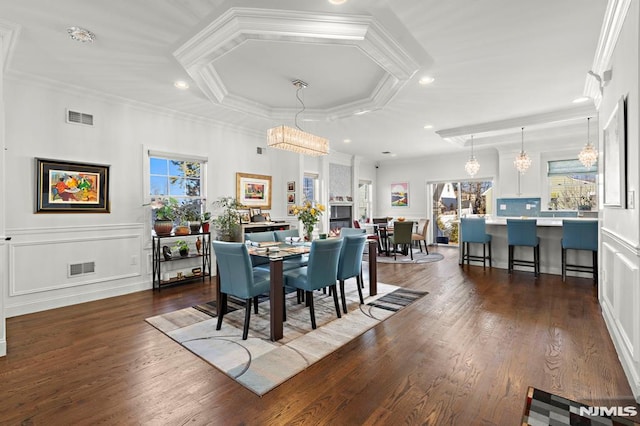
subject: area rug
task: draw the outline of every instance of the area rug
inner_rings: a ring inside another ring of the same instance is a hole
[[[287,320],[284,324],[284,337],[276,343],[269,340],[269,301],[265,298],[259,305],[259,311],[257,315],[252,311],[248,340],[241,340],[245,311],[244,302],[236,300],[228,302],[232,312],[225,314],[221,330],[216,332],[215,301],[145,319],[147,322],[183,346],[258,395],[264,394],[396,313],[428,293],[408,290],[378,282],[378,295],[365,297],[365,304],[360,306],[355,279],[345,281],[348,313],[337,319],[332,295],[318,291],[314,292],[314,304],[316,315],[317,329],[312,331],[308,308],[296,302],[296,293],[286,295]]]
[[[607,425],[616,426],[639,425],[627,418],[605,414],[616,412],[620,414],[634,410],[635,405],[628,407],[591,407],[529,386],[523,418],[522,425],[540,426],[547,425],[572,425],[579,426],[595,425],[602,426]]]
[[[422,263],[427,263],[436,262],[441,260],[445,257],[442,254],[434,252],[427,254],[416,249],[413,249],[413,261],[408,253],[406,256],[398,253],[395,260],[392,254],[389,256],[382,255],[377,257],[377,263],[393,263],[404,264],[411,263],[415,264]]]

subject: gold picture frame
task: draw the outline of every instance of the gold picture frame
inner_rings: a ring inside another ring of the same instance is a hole
[[[271,209],[272,191],[271,192],[272,177],[266,175],[250,174],[237,172],[236,175],[236,198],[239,204],[245,208],[260,208],[268,210]]]

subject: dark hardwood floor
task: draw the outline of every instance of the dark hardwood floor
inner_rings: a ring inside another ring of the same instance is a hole
[[[373,424],[490,425],[520,425],[528,385],[594,405],[617,406],[636,405],[606,329],[590,280],[569,277],[564,284],[559,276],[542,275],[536,280],[530,272],[516,272],[510,277],[505,270],[458,266],[456,248],[432,247],[446,256],[438,263],[411,265],[379,264],[379,281],[426,291],[430,294],[260,398],[144,322],[145,318],[214,299],[212,285],[192,284],[156,292],[148,291],[7,319],[8,355],[0,360],[0,425],[158,424],[163,425],[200,424],[321,424],[344,425]]]

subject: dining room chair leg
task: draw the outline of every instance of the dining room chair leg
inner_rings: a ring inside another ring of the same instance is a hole
[[[337,317],[340,318],[341,318],[341,313],[338,298],[336,285],[334,283],[334,285],[330,287],[333,289],[333,294],[334,304],[336,309]]]
[[[221,328],[223,317],[226,312],[227,308],[227,295],[226,293],[222,293],[220,303],[218,307],[218,318],[216,328],[216,330],[220,330]]]
[[[356,276],[356,280],[358,284],[357,289],[358,287],[358,291],[360,302],[360,304],[364,304],[363,296],[362,291],[363,281],[362,276],[362,272],[360,275]]]
[[[413,251],[411,245],[408,245],[408,248],[410,255],[411,260],[413,260]]]
[[[258,296],[255,296],[253,299],[254,309],[254,313],[257,314],[258,314]]]
[[[562,281],[565,282],[566,280],[566,250],[567,249],[563,248],[561,250],[561,259],[562,277]]]
[[[245,318],[244,323],[242,340],[246,340],[248,336],[248,332],[251,313],[251,298],[247,299],[246,300],[246,307]]]
[[[310,291],[306,291],[306,296],[307,304],[309,308],[312,327],[312,329],[316,329],[316,323],[314,305],[313,297],[313,293]]]
[[[341,299],[343,311],[346,315],[347,311],[346,300],[344,284],[344,280],[339,280],[340,291],[341,295]]]
[[[483,242],[483,269],[486,269],[486,246]]]

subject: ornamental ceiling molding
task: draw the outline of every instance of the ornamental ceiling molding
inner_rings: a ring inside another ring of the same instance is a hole
[[[614,50],[623,27],[632,0],[609,0],[607,6],[595,55],[591,70],[587,75],[583,94],[593,99],[597,111],[599,109],[602,99],[602,92],[603,88],[611,77],[611,72],[610,68]]]
[[[420,64],[399,41],[372,15],[345,15],[251,8],[231,8],[173,52],[174,56],[211,102],[228,108],[269,119],[280,119],[291,116],[292,108],[274,108],[229,92],[225,86],[224,77],[218,73],[214,65],[216,59],[240,47],[248,40],[255,40],[343,46],[354,46],[362,51],[364,56],[383,71],[383,75],[370,93],[353,101],[320,109],[307,109],[306,118],[313,120],[329,120],[349,116],[359,111],[372,111],[384,107],[414,75],[420,68]]]
[[[448,129],[443,129],[435,132],[445,140],[462,148],[468,144],[470,135],[474,135],[476,146],[483,144],[480,138],[487,138],[505,135],[516,134],[520,132],[521,126],[531,130],[544,127],[557,127],[565,125],[570,121],[586,118],[595,115],[595,107],[589,103],[568,108],[558,110],[488,122]]]

